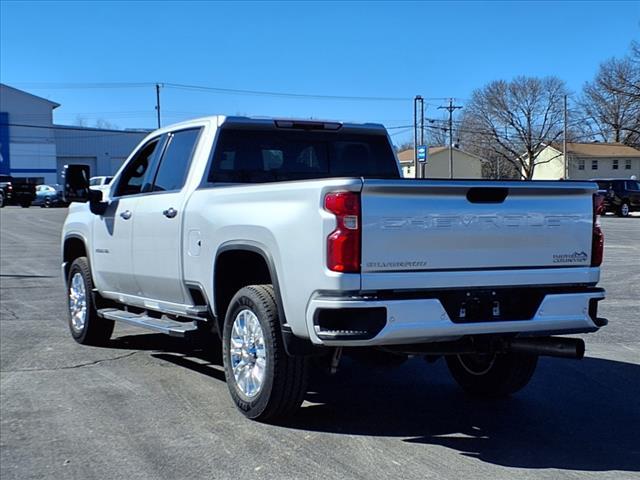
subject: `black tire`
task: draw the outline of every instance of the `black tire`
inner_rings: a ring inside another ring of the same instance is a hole
[[[29,208],[31,204],[31,202],[20,202],[20,206],[23,208]]]
[[[67,299],[69,323],[69,328],[73,337],[78,343],[86,345],[105,345],[109,340],[112,334],[114,327],[114,322],[98,316],[92,297],[93,283],[90,267],[86,257],[79,257],[72,264],[69,270],[69,275],[67,281]],[[74,327],[72,319],[72,301],[71,297],[72,281],[77,274],[80,275],[84,286],[86,311],[84,324],[79,328]]]
[[[43,205],[44,208],[51,208],[52,206],[52,200],[50,197],[46,197],[44,200]]]
[[[627,201],[623,201],[619,207],[617,212],[618,216],[623,217],[628,217],[628,216],[630,212],[630,207],[628,202]]]
[[[5,205],[4,196],[0,191],[0,208],[3,208]]]
[[[306,392],[307,382],[307,358],[299,356],[288,356],[284,347],[276,301],[272,285],[255,285],[246,287],[238,291],[231,301],[226,314],[223,332],[223,362],[228,387],[232,398],[237,408],[248,418],[264,422],[271,422],[287,416],[299,408]],[[263,334],[266,361],[262,385],[256,394],[251,397],[247,396],[238,385],[234,376],[230,350],[230,346],[233,324],[238,314],[244,310],[250,310],[257,318]]]
[[[519,391],[527,385],[532,377],[537,365],[538,355],[509,354],[477,355],[454,355],[446,357],[448,367],[453,377],[460,386],[469,394],[482,397],[504,397]]]

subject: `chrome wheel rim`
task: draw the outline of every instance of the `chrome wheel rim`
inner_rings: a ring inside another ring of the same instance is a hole
[[[623,216],[627,216],[629,212],[629,208],[627,204],[623,204],[621,208],[621,211]]]
[[[489,355],[483,354],[474,354],[472,355],[457,355],[459,361],[464,370],[470,374],[476,376],[481,376],[486,374],[490,371],[494,364],[496,359],[496,354]]]
[[[249,398],[255,397],[262,389],[267,364],[264,334],[257,317],[251,310],[246,309],[239,312],[236,316],[232,326],[230,342],[230,354],[231,366],[236,384],[242,393]]]
[[[84,280],[81,273],[77,272],[72,277],[69,289],[69,308],[71,319],[71,326],[74,331],[79,333],[83,330],[86,322],[87,308],[86,292]]]

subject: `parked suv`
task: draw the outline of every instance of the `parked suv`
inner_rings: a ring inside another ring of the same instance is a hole
[[[593,179],[598,184],[599,190],[603,195],[603,213],[610,212],[615,213],[619,216],[624,217],[628,216],[630,212],[636,211],[640,211],[640,183],[634,179]]]

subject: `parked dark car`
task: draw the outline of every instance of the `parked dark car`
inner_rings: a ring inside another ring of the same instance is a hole
[[[6,175],[2,175],[0,178],[0,207],[11,204],[19,205],[24,208],[28,208],[36,197],[36,186],[39,182],[41,178],[17,178]]]
[[[7,204],[12,200],[12,193],[13,188],[12,183],[12,177],[8,175],[0,175],[0,208],[4,207]]]
[[[603,213],[611,212],[623,217],[628,216],[630,212],[636,211],[640,211],[640,183],[634,179],[593,179],[599,185],[599,192],[604,196],[603,209]]]

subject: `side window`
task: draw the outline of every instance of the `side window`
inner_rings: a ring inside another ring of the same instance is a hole
[[[168,144],[162,157],[158,171],[153,186],[153,191],[171,191],[180,190],[184,185],[187,175],[191,159],[193,155],[197,142],[200,133],[200,129],[189,129],[175,132],[169,135]]]
[[[159,154],[162,143],[160,137],[152,140],[144,146],[128,164],[121,177],[116,191],[114,196],[127,196],[141,193],[143,190],[143,185],[145,185],[150,174],[150,167],[154,162],[155,156]]]

